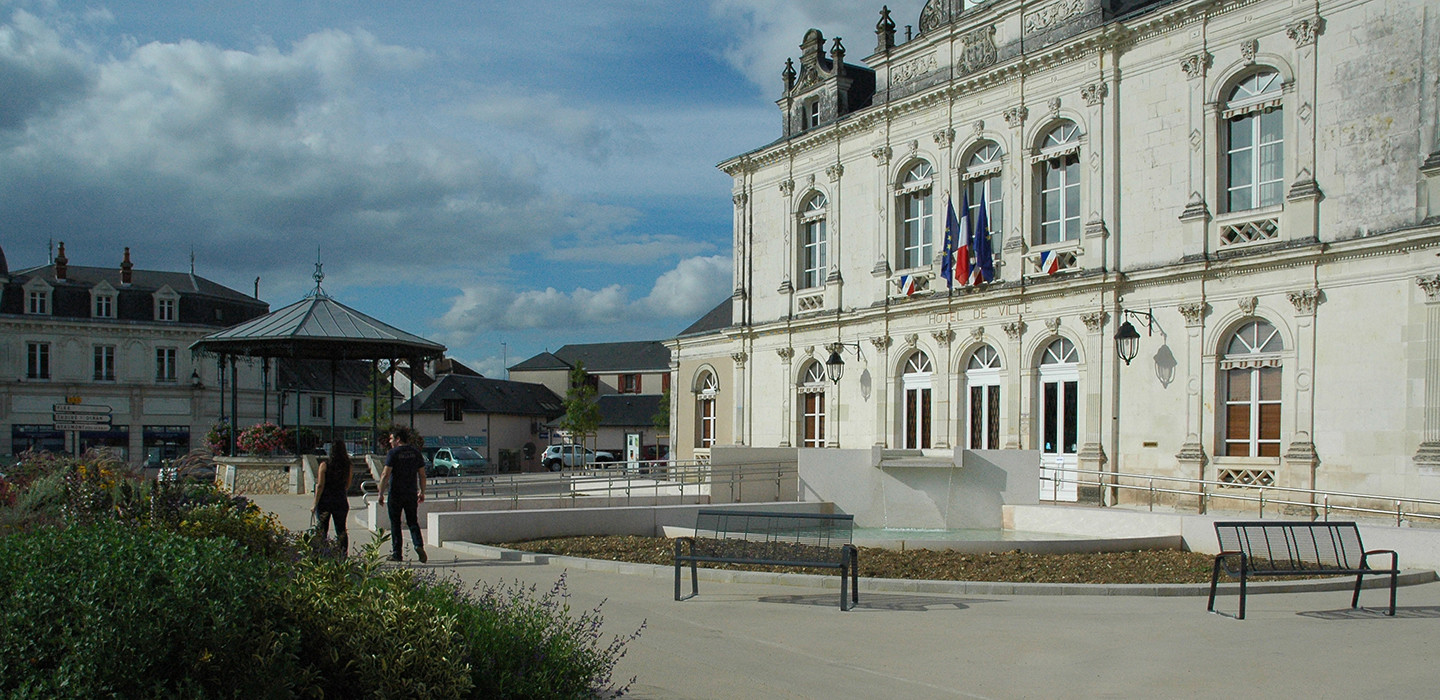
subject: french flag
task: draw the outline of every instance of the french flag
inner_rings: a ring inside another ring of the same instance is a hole
[[[953,262],[949,265],[952,277],[947,278],[947,286],[957,281],[962,286],[969,284],[971,275],[970,223],[969,218],[968,191],[962,194],[962,204],[961,211],[965,213],[957,220],[952,202],[949,207],[946,226],[946,242],[954,241]]]
[[[900,294],[903,296],[913,296],[917,291],[917,282],[914,276],[910,275],[902,275],[899,281]]]
[[[1051,275],[1059,271],[1060,260],[1058,251],[1046,251],[1041,254],[1039,266],[1041,274]]]

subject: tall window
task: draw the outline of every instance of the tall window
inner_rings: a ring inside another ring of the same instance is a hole
[[[352,409],[351,414],[352,420],[360,420],[364,412],[363,400],[359,399],[352,399]]]
[[[1281,204],[1283,192],[1283,116],[1280,104],[1282,82],[1278,73],[1273,71],[1262,71],[1243,80],[1230,92],[1225,111],[1227,144],[1226,158],[1227,192],[1226,203],[1227,211],[1241,211]]]
[[[716,442],[716,397],[718,393],[718,381],[713,373],[707,371],[701,376],[697,385],[696,402],[696,413],[698,425],[696,447],[707,448],[713,447]]]
[[[802,131],[811,129],[819,126],[821,119],[821,115],[820,102],[819,98],[813,98],[805,101],[802,107],[802,122],[801,127]]]
[[[828,201],[824,194],[817,192],[806,200],[800,219],[800,289],[807,289],[821,286],[825,280],[827,261],[827,245],[826,218]]]
[[[1080,199],[1079,128],[1073,122],[1063,122],[1049,131],[1042,142],[1038,167],[1041,181],[1040,204],[1041,225],[1035,243],[1039,245],[1058,243],[1078,239],[1080,235]]]
[[[1001,233],[1003,229],[1003,196],[1001,184],[1001,172],[1003,153],[997,144],[987,141],[977,148],[968,161],[963,174],[965,180],[970,206],[970,221],[976,221],[983,202],[985,207],[992,250],[1000,250],[1002,246]]]
[[[326,397],[318,396],[312,396],[310,402],[310,416],[315,419],[324,419],[326,416],[327,401]]]
[[[1243,325],[1232,336],[1220,365],[1225,391],[1222,424],[1225,456],[1279,457],[1280,453],[1281,411],[1281,355],[1283,344],[1278,332],[1269,322],[1255,319]]]
[[[156,298],[156,320],[172,322],[176,320],[177,300],[173,298],[164,297]]]
[[[902,449],[924,449],[931,447],[931,385],[933,373],[933,366],[929,357],[923,352],[917,351],[907,358],[901,379],[902,396],[903,430],[901,444]]]
[[[116,381],[116,369],[115,365],[116,351],[115,346],[107,345],[96,345],[93,350],[93,380],[98,381]]]
[[[37,289],[32,289],[27,292],[27,296],[26,313],[37,315],[49,315],[49,308],[50,294],[49,290]]]
[[[1042,423],[1041,427],[1042,453],[1049,454],[1072,455],[1077,453],[1078,441],[1078,369],[1079,355],[1072,342],[1065,338],[1059,338],[1049,345],[1042,356],[1040,371],[1042,398]]]
[[[177,348],[156,348],[156,382],[172,383],[177,381]]]
[[[988,344],[978,349],[970,358],[965,375],[968,392],[967,410],[968,416],[968,439],[967,446],[971,449],[1000,449],[999,417],[1000,413],[1000,359],[998,353]]]
[[[928,162],[920,161],[908,169],[901,183],[899,200],[901,216],[901,227],[899,239],[900,267],[904,269],[920,267],[931,263],[934,254],[933,177],[933,168]]]
[[[811,362],[806,367],[799,387],[801,411],[801,447],[823,447],[825,442],[825,391],[827,378],[824,366],[818,362]]]
[[[110,294],[96,294],[93,299],[94,300],[93,315],[96,318],[115,318],[115,296]]]
[[[29,342],[27,346],[27,379],[50,379],[50,344],[43,342]]]
[[[619,393],[641,393],[641,374],[631,374],[623,374],[619,375]]]
[[[445,399],[442,401],[443,409],[443,420],[447,422],[458,422],[463,421],[464,415],[463,407],[464,403],[463,399]]]

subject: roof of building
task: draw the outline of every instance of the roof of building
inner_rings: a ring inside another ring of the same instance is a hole
[[[628,341],[622,342],[565,345],[553,353],[543,352],[511,367],[511,371],[524,371],[568,369],[582,363],[586,371],[592,374],[602,372],[641,372],[668,371],[670,362],[670,352],[661,341]]]
[[[597,403],[601,417],[600,426],[605,427],[650,426],[654,423],[654,417],[661,409],[664,396],[655,394],[610,394],[597,397]]]
[[[133,269],[130,284],[122,283],[121,269],[71,265],[65,265],[65,278],[62,282],[56,279],[56,267],[54,263],[14,272],[12,280],[22,284],[38,277],[53,285],[77,286],[89,289],[105,282],[116,289],[130,289],[148,292],[154,292],[168,286],[177,293],[203,295],[225,300],[255,304],[266,305],[264,301],[191,273]]]
[[[318,288],[302,300],[266,315],[206,336],[191,345],[192,349],[225,354],[323,359],[366,359],[427,358],[444,356],[444,346],[386,324],[340,303],[321,292]]]
[[[325,393],[331,391],[332,373],[332,363],[328,360],[309,360],[282,358],[276,364],[276,387],[283,391],[301,391],[309,393]],[[371,382],[374,370],[369,362],[354,360],[341,360],[333,363],[335,392],[345,394],[371,395]],[[391,386],[390,391],[392,397],[401,397]],[[382,388],[389,385],[382,383]]]
[[[710,334],[727,328],[733,324],[733,314],[732,297],[726,297],[723,301],[691,325],[679,333],[677,337],[681,337]]]
[[[563,400],[545,386],[538,384],[455,374],[441,375],[441,377],[414,397],[415,412],[439,412],[444,410],[445,400],[458,399],[463,401],[463,410],[468,413],[481,413],[538,416],[548,419],[564,413]],[[394,409],[397,415],[410,411],[411,401],[405,401]]]

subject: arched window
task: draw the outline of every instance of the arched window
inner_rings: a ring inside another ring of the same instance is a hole
[[[1282,203],[1283,193],[1283,116],[1281,106],[1282,82],[1279,73],[1272,70],[1263,70],[1243,79],[1230,91],[1223,115],[1226,120],[1225,137],[1226,210],[1232,212],[1266,207]]]
[[[1042,356],[1040,370],[1042,386],[1042,453],[1072,455],[1077,453],[1078,441],[1078,353],[1072,342],[1065,338],[1059,338],[1049,345]]]
[[[934,175],[932,165],[925,161],[919,161],[908,169],[900,182],[898,207],[901,217],[898,246],[900,268],[905,270],[931,264],[934,254],[933,183]]]
[[[907,358],[901,378],[903,429],[901,440],[901,449],[925,449],[931,447],[931,399],[933,366],[928,355],[921,351],[916,351]]]
[[[1000,413],[1000,373],[1001,365],[998,353],[989,345],[983,345],[971,355],[965,373],[965,381],[968,392],[966,407],[968,418],[968,439],[967,446],[971,449],[1000,449],[999,417]]]
[[[698,379],[696,386],[696,418],[697,422],[696,439],[696,447],[708,449],[716,444],[716,399],[718,392],[718,381],[715,375],[707,369]]]
[[[967,161],[962,177],[966,181],[971,221],[976,222],[983,202],[985,208],[992,250],[1002,249],[1001,233],[1003,229],[1003,194],[1001,176],[1003,153],[997,144],[986,141],[979,145]]]
[[[1223,432],[1224,456],[1280,456],[1281,420],[1281,357],[1283,343],[1277,330],[1268,322],[1257,319],[1244,324],[1231,336],[1220,364],[1224,394],[1224,414],[1220,420]]]
[[[825,447],[825,393],[827,378],[824,365],[816,361],[812,361],[805,367],[798,389],[800,399],[801,447]]]
[[[1079,127],[1072,122],[1064,121],[1047,132],[1041,143],[1036,165],[1039,182],[1040,227],[1037,232],[1035,243],[1041,245],[1077,240],[1081,234],[1080,205]]]
[[[828,201],[823,193],[816,192],[805,201],[800,216],[799,256],[800,268],[798,276],[800,290],[822,286],[825,279],[827,262],[827,241],[826,222]]]

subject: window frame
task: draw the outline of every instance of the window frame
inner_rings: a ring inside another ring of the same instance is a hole
[[[821,192],[815,191],[805,198],[798,219],[799,233],[798,237],[799,249],[797,256],[798,268],[797,273],[798,289],[805,290],[824,287],[828,270],[828,198]]]
[[[1059,245],[1079,241],[1082,233],[1081,219],[1083,208],[1083,172],[1080,166],[1079,152],[1083,135],[1078,124],[1069,120],[1061,120],[1045,131],[1032,162],[1035,167],[1035,226],[1032,238],[1033,245],[1042,246]]]
[[[934,187],[936,176],[933,165],[928,160],[920,159],[909,164],[905,169],[896,193],[899,216],[897,220],[896,259],[900,269],[917,269],[932,265],[935,254],[934,250],[935,240]]]
[[[934,363],[926,351],[916,349],[906,357],[900,377],[901,401],[901,449],[929,449],[933,443],[934,401],[933,397]]]
[[[50,364],[50,343],[46,341],[26,341],[26,380],[47,380],[51,379]]]
[[[1269,66],[1256,69],[1240,77],[1231,84],[1220,117],[1221,161],[1218,168],[1223,213],[1238,213],[1270,208],[1284,204],[1285,140],[1285,126],[1283,102],[1285,82],[1279,71]],[[1247,171],[1248,182],[1236,186],[1237,157],[1242,157]],[[1242,131],[1247,132],[1248,144],[1237,148],[1234,137]],[[1273,128],[1273,138],[1266,140],[1268,131]],[[1237,201],[1237,195],[1243,195],[1248,201]]]
[[[312,395],[310,397],[310,410],[309,415],[311,419],[323,420],[327,418],[327,396]]]
[[[797,386],[797,392],[799,396],[799,423],[800,447],[821,448],[826,447],[826,393],[828,378],[824,365],[817,361],[812,360],[802,369],[800,381]]]
[[[117,350],[116,345],[98,344],[93,346],[92,356],[93,360],[93,381],[100,382],[117,382],[117,362],[116,358]]]
[[[116,318],[116,313],[117,295],[112,293],[95,293],[92,298],[92,317],[102,319],[112,319]]]
[[[1242,323],[1226,336],[1225,350],[1217,364],[1220,373],[1217,402],[1220,413],[1216,420],[1219,433],[1217,455],[1226,458],[1254,458],[1277,459],[1281,456],[1283,441],[1284,396],[1283,387],[1284,378],[1283,365],[1284,342],[1278,328],[1263,318],[1252,318]],[[1235,397],[1236,389],[1244,389],[1244,397]],[[1233,431],[1243,427],[1244,435]]]
[[[716,399],[719,390],[718,378],[713,371],[707,369],[697,378],[696,399],[696,419],[697,423],[696,440],[696,447],[702,449],[708,449],[714,446],[717,442],[716,432],[718,427],[717,404]]]
[[[161,322],[175,322],[178,318],[178,297],[172,296],[163,296],[157,295],[155,299],[155,320]]]
[[[51,290],[48,288],[27,289],[26,296],[25,313],[28,315],[51,315]]]
[[[962,405],[966,413],[964,423],[966,444],[969,449],[1001,449],[999,422],[1001,411],[1000,402],[1003,390],[1000,373],[1003,368],[999,354],[990,344],[984,344],[971,353],[964,373],[965,385]]]
[[[447,398],[442,400],[443,422],[463,422],[464,418],[464,400],[459,398]]]
[[[960,178],[970,203],[969,216],[972,223],[977,221],[982,201],[986,206],[987,221],[992,249],[999,250],[1003,247],[1002,232],[1004,223],[1003,168],[1004,152],[997,142],[987,140],[977,143],[972,149]]]
[[[156,363],[156,382],[170,384],[178,382],[178,348],[172,347],[156,347],[155,351]]]

